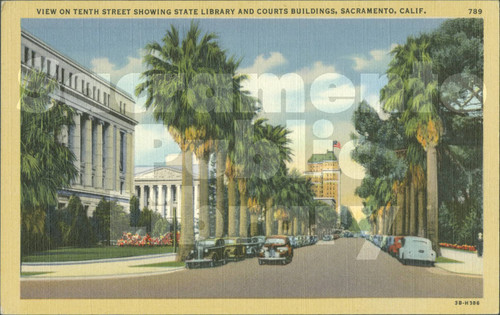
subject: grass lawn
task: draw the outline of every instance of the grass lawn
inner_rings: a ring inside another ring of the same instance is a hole
[[[436,263],[464,263],[461,261],[451,259],[441,256],[439,256],[438,258],[437,256]]]
[[[21,272],[21,276],[32,276],[51,273],[53,272]]]
[[[161,247],[128,247],[108,246],[106,247],[78,248],[70,247],[65,247],[41,252],[22,257],[22,262],[55,262],[78,261],[114,258],[159,254],[170,253],[174,250],[171,246]]]
[[[142,265],[130,266],[133,267],[184,267],[186,263],[182,262],[171,261],[169,262],[165,262],[150,264],[146,264]]]

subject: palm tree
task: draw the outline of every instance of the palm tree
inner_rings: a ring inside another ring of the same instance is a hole
[[[21,214],[23,253],[32,249],[30,243],[39,242],[44,231],[45,214],[49,206],[57,205],[57,191],[64,187],[68,187],[77,173],[74,163],[75,158],[70,149],[59,141],[63,128],[73,125],[73,110],[65,104],[53,100],[50,95],[58,87],[57,83],[49,78],[43,73],[35,70],[31,70],[23,76],[23,80],[20,87],[21,129]]]
[[[184,260],[194,244],[193,199],[192,155],[196,145],[196,141],[206,135],[207,130],[199,127],[204,127],[208,118],[208,112],[200,109],[198,101],[206,99],[206,92],[209,86],[206,81],[206,74],[213,73],[213,61],[221,53],[213,33],[208,33],[200,38],[201,32],[197,24],[192,23],[184,38],[181,40],[178,29],[173,26],[166,33],[162,40],[162,44],[155,42],[147,44],[145,48],[147,53],[142,59],[148,69],[142,73],[141,77],[144,81],[137,86],[135,92],[137,96],[144,92],[148,92],[145,107],[152,110],[154,119],[161,122],[168,127],[169,132],[180,147],[182,154],[182,187],[181,224],[182,236],[180,240],[179,260]]]
[[[437,180],[437,157],[436,150],[442,130],[441,120],[437,113],[436,105],[437,93],[437,80],[432,74],[432,62],[429,52],[429,40],[425,35],[417,39],[410,37],[405,45],[396,47],[393,51],[394,57],[387,72],[389,77],[389,84],[382,89],[381,98],[385,101],[384,108],[390,111],[402,111],[402,120],[405,125],[406,135],[417,139],[421,146],[426,152],[427,184],[427,227],[428,237],[432,242],[435,251],[440,254],[438,243],[438,202],[437,193],[438,189]],[[423,222],[423,218],[419,218],[418,222]],[[419,211],[419,216],[425,212]]]

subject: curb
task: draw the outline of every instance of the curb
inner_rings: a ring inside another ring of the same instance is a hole
[[[172,256],[176,256],[176,253],[168,253],[164,254],[160,254],[148,255],[136,256],[116,258],[101,259],[93,260],[78,261],[56,262],[25,262],[21,265],[28,266],[47,266],[68,265],[76,265],[80,264],[82,265],[87,264],[104,263],[121,262],[138,260],[149,259],[159,258]]]
[[[434,265],[435,267],[446,271],[454,274],[466,276],[470,276],[474,277],[483,278],[483,274],[477,274],[469,273],[459,272],[447,269],[439,265],[439,263],[438,263]],[[445,263],[440,263],[443,264],[447,264]]]
[[[107,275],[83,276],[74,276],[52,277],[32,277],[28,276],[20,277],[20,281],[58,281],[79,280],[95,280],[108,279],[131,278],[149,276],[155,276],[159,275],[166,274],[178,271],[185,270],[185,267],[174,267],[170,268],[166,267],[169,269],[164,271],[150,272],[137,273],[123,274]]]

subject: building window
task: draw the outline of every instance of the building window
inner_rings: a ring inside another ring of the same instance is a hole
[[[35,59],[36,55],[35,51],[32,50],[31,55],[31,59],[32,57],[31,62],[31,66],[34,67],[35,67]]]
[[[125,135],[122,131],[118,134],[120,135],[119,139],[120,151],[120,161],[119,168],[122,173],[125,169],[124,167],[125,153]]]
[[[97,89],[97,100],[99,103],[100,99],[100,89]]]
[[[81,83],[81,90],[82,94],[85,94],[85,82],[82,78]]]
[[[104,105],[107,105],[107,96],[106,92],[103,92],[103,101]]]
[[[119,111],[121,114],[122,110],[122,103],[120,100],[119,107]]]
[[[56,65],[56,69],[55,71],[56,73],[55,72],[56,81],[59,80],[59,65]]]
[[[74,87],[72,86],[73,80],[73,73],[70,72],[69,75],[69,84],[70,88]]]
[[[90,92],[90,85],[87,81],[86,88],[86,95],[89,96]]]
[[[27,64],[28,64],[29,58],[29,48],[27,47],[25,47],[24,52],[24,63]]]
[[[108,101],[107,102],[109,107],[110,105],[110,95],[109,94],[107,95]]]
[[[75,76],[74,85],[74,89],[76,90],[77,89],[78,77],[79,76]]]
[[[51,71],[51,62],[48,58],[47,61],[47,74],[50,76],[52,76]]]
[[[125,115],[126,111],[126,105],[124,102],[123,107],[123,112]]]
[[[124,184],[124,183],[122,180],[120,183],[120,194],[123,194]]]
[[[65,80],[65,69],[63,68],[61,68],[61,82],[64,86],[65,82],[64,82]]]
[[[41,56],[41,67],[40,69],[43,73],[45,70],[45,57],[43,56]]]

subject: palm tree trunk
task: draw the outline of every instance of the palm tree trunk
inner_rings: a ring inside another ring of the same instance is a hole
[[[209,213],[209,207],[208,184],[208,175],[209,171],[208,169],[209,163],[209,159],[210,155],[206,154],[200,158],[199,171],[200,189],[199,194],[199,223],[198,225],[201,238],[208,238],[210,234]]]
[[[192,152],[183,149],[182,154],[182,188],[181,192],[182,196],[181,209],[181,234],[178,259],[180,261],[184,261],[192,248],[194,243],[194,225],[193,221],[194,217],[193,204],[193,179],[192,172],[193,168],[192,159]]]
[[[278,235],[282,235],[283,233],[283,221],[284,220],[280,219],[278,221]]]
[[[235,179],[229,176],[227,185],[228,193],[228,236],[232,237],[237,236],[236,229],[236,186]]]
[[[239,179],[238,180],[238,186],[240,194],[240,217],[239,224],[240,222],[239,231],[239,236],[244,237],[248,235],[247,209],[247,205],[248,201],[246,186],[246,180],[241,178]]]
[[[441,255],[440,250],[438,243],[439,242],[438,235],[438,184],[437,161],[437,155],[436,146],[432,144],[428,146],[426,154],[427,166],[427,224],[428,238],[432,241],[432,246],[437,255],[440,256]]]
[[[397,235],[401,235],[403,234],[404,214],[404,194],[402,190],[401,190],[397,192],[397,204],[396,213],[395,226],[395,230],[394,234]]]
[[[381,217],[381,234],[384,235],[386,234],[387,224],[387,210],[388,210],[386,206],[384,206],[382,210]]]
[[[224,183],[225,161],[225,155],[220,146],[218,146],[216,156],[216,231],[215,233],[216,237],[222,237],[224,232],[224,206],[225,190]]]
[[[410,235],[410,188],[408,183],[405,188],[405,226],[404,235]]]
[[[417,219],[416,214],[417,216],[417,208],[415,183],[413,183],[413,179],[410,185],[410,231],[410,235],[415,236],[416,236],[416,225]]]
[[[250,236],[254,236],[258,235],[258,214],[256,213],[251,213],[250,216]]]
[[[296,215],[293,220],[293,230],[292,235],[298,235],[298,218]]]
[[[299,235],[303,235],[305,233],[306,227],[306,222],[304,221],[302,221],[301,226],[301,234]]]
[[[274,223],[273,216],[273,200],[272,198],[268,198],[266,201],[266,236],[270,236],[273,235],[273,221]]]
[[[418,236],[422,237],[426,237],[425,213],[425,193],[424,191],[421,187],[418,191]]]

